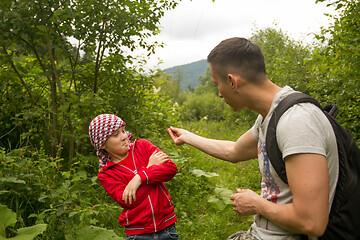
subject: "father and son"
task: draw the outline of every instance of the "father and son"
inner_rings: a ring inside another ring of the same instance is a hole
[[[244,38],[231,38],[223,41],[212,50],[207,58],[213,83],[217,86],[219,95],[235,112],[247,108],[259,114],[253,127],[239,137],[236,142],[204,138],[186,130],[172,127],[167,130],[175,145],[188,144],[216,158],[235,163],[257,158],[262,176],[261,196],[249,189],[239,189],[230,197],[234,211],[241,216],[254,215],[254,222],[248,231],[240,231],[232,235],[227,239],[301,239],[305,236],[309,239],[316,239],[324,233],[328,222],[330,208],[334,195],[339,171],[336,139],[330,123],[321,110],[311,103],[301,103],[295,105],[285,112],[278,122],[276,133],[278,146],[285,162],[288,184],[284,183],[273,168],[266,151],[266,136],[268,124],[274,110],[280,101],[295,91],[288,86],[280,87],[276,85],[267,78],[263,53],[258,45]],[[177,167],[162,151],[144,138],[130,142],[131,134],[125,131],[125,122],[120,118],[111,114],[102,114],[93,119],[89,127],[90,140],[95,147],[100,160],[100,170],[98,177],[101,183],[110,196],[124,208],[118,220],[125,228],[127,239],[179,239],[175,227],[176,217],[171,199],[164,182],[172,180],[177,171]]]

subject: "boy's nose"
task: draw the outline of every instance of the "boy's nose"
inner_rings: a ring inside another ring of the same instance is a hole
[[[128,136],[126,132],[121,134],[121,139],[124,140],[128,138]]]

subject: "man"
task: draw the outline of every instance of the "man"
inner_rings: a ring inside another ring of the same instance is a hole
[[[288,86],[281,88],[270,81],[266,75],[264,57],[259,46],[244,38],[231,38],[223,41],[210,52],[208,59],[212,80],[219,90],[218,95],[235,111],[239,111],[245,108],[255,111],[259,114],[254,126],[242,135],[236,142],[207,139],[182,129],[171,127],[168,131],[175,144],[180,145],[186,143],[208,154],[223,160],[235,163],[241,161],[258,158],[262,178],[261,189],[261,196],[248,189],[238,189],[236,194],[230,196],[234,211],[243,216],[254,215],[254,222],[248,232],[238,233],[228,239],[300,239],[302,235],[308,235],[311,240],[323,234],[326,228],[331,204],[334,195],[338,174],[338,159],[336,140],[332,128],[325,115],[315,106],[309,103],[297,104],[284,113],[277,126],[277,141],[285,162],[288,184],[283,183],[273,168],[266,153],[265,143],[267,126],[275,107],[286,96],[294,91]]]

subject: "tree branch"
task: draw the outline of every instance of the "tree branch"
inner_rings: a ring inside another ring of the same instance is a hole
[[[102,45],[104,41],[104,33],[106,25],[106,21],[105,17],[104,17],[102,26],[99,39],[99,43],[97,52],[96,61],[95,67],[93,92],[96,93],[97,91],[98,86],[97,86],[99,71],[103,56],[105,48],[102,48]],[[106,13],[109,7],[109,1],[107,1],[106,9],[105,11]]]

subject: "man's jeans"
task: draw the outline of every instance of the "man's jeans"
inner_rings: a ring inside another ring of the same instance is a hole
[[[176,232],[175,224],[173,224],[158,232],[149,234],[133,235],[131,235],[127,236],[126,240],[178,240],[178,235]]]

